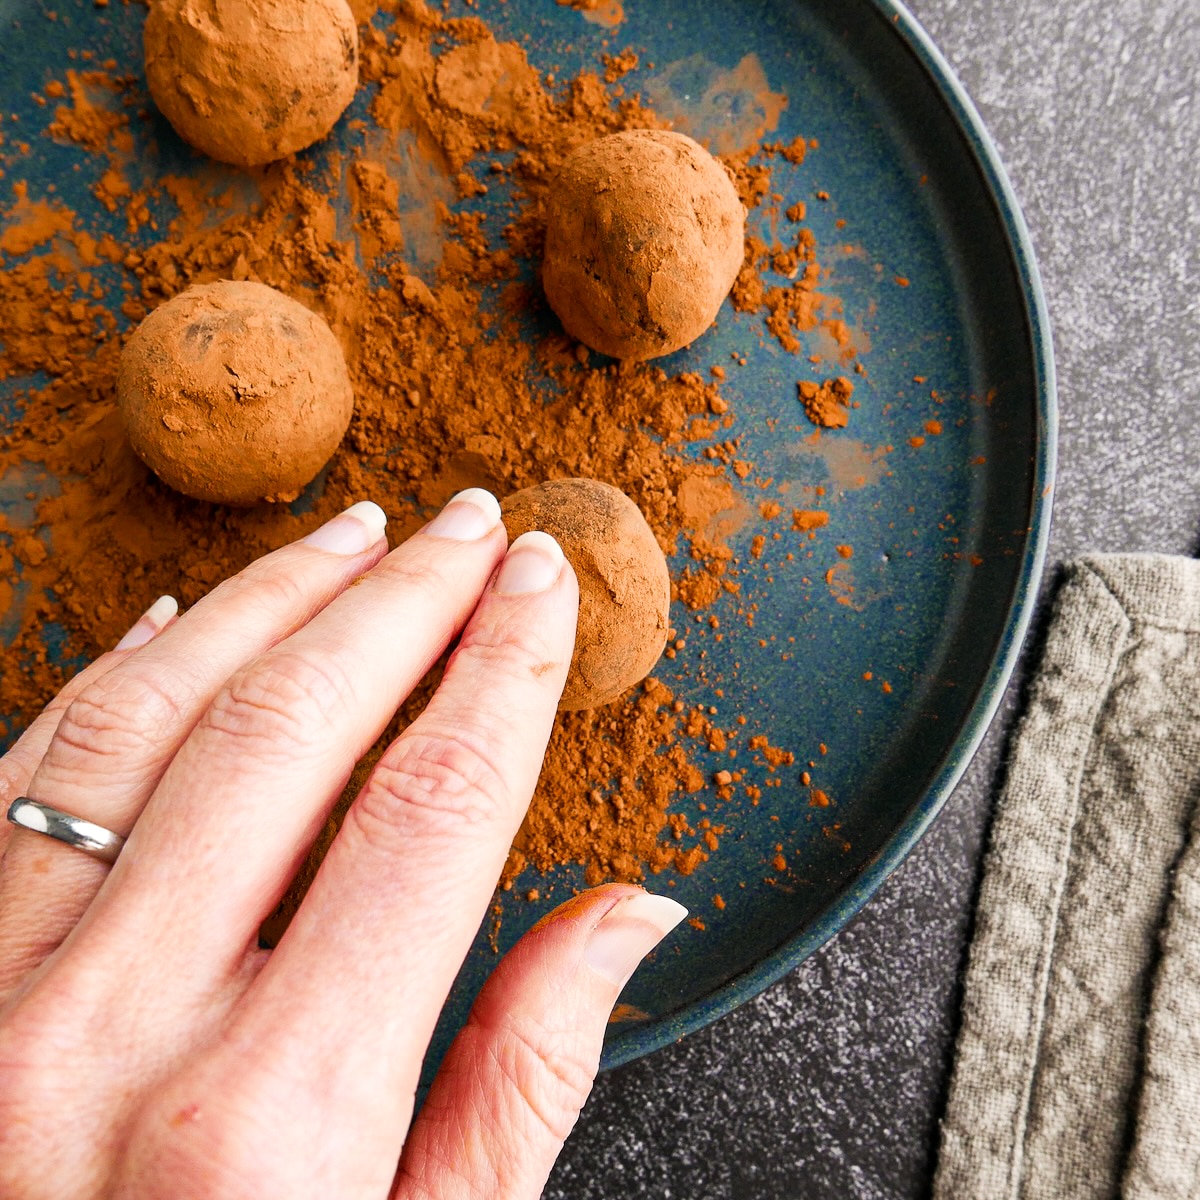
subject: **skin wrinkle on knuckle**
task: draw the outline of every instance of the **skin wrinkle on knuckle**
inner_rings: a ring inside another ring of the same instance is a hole
[[[320,599],[315,593],[312,580],[292,563],[285,569],[274,555],[269,555],[253,563],[238,574],[222,582],[207,597],[208,603],[242,611],[249,604],[269,618],[277,618],[282,614],[295,612],[310,615],[319,609]]]
[[[571,650],[552,646],[540,626],[526,619],[518,620],[511,618],[496,626],[469,627],[455,652],[455,658],[463,657],[501,678],[505,677],[523,681],[531,676],[536,679],[551,673],[544,670],[546,664],[569,661]]]
[[[500,559],[500,546],[494,529],[487,537],[473,543],[453,543],[416,536],[404,544],[403,553],[387,556],[362,580],[362,584],[382,586],[393,592],[397,585],[415,592],[430,605],[432,612],[439,613],[454,607],[454,601],[461,600],[469,603],[478,598],[493,565]],[[481,555],[481,549],[493,544],[493,553],[487,561]]]
[[[319,658],[303,652],[277,651],[235,675],[213,701],[201,724],[205,730],[224,738],[264,763],[290,762],[310,755],[313,747],[322,744],[313,734],[338,722],[338,717],[352,707],[353,687],[345,670],[330,656]]]
[[[392,589],[399,583],[412,590],[422,593],[431,601],[442,602],[451,582],[444,568],[444,557],[434,552],[434,548],[413,541],[405,544],[404,553],[391,555],[384,559],[363,580],[363,585]]]
[[[577,1035],[551,1030],[533,1019],[507,1015],[482,1039],[484,1048],[492,1060],[499,1075],[539,1127],[557,1142],[565,1141],[592,1089],[595,1075],[573,1050]]]
[[[425,835],[442,833],[453,839],[469,828],[491,826],[508,805],[510,788],[487,749],[486,739],[474,737],[465,729],[448,729],[431,732],[414,732],[394,751],[384,755],[347,815],[369,845],[392,854],[406,854],[406,842],[414,832]]]
[[[96,769],[98,760],[111,760],[121,769],[130,769],[162,740],[164,731],[178,728],[189,723],[185,714],[187,696],[176,696],[176,687],[190,695],[190,690],[176,677],[156,678],[148,672],[113,672],[105,674],[85,687],[63,711],[52,739],[47,760],[51,766],[67,770]]]

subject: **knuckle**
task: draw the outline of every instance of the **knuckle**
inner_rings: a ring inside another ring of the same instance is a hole
[[[553,647],[546,637],[543,629],[526,621],[510,621],[498,628],[469,627],[454,656],[467,656],[491,675],[500,678],[524,680],[544,674],[546,665],[564,657],[562,649]]]
[[[202,1197],[206,1200],[259,1200],[263,1197],[292,1197],[343,1194],[329,1187],[329,1174],[344,1174],[345,1164],[335,1156],[314,1157],[313,1150],[328,1133],[328,1080],[315,1081],[306,1061],[237,1043],[225,1034],[158,1083],[149,1085],[133,1104],[118,1168],[119,1184],[113,1193],[125,1197]]]
[[[364,580],[393,592],[402,589],[406,605],[412,610],[427,614],[431,620],[444,622],[449,628],[456,608],[455,596],[458,590],[444,569],[443,560],[430,553],[417,537],[411,555],[388,556]]]
[[[418,732],[415,728],[381,759],[348,815],[366,841],[381,849],[400,850],[415,826],[421,833],[459,836],[466,827],[492,824],[507,807],[510,789],[495,759],[489,738],[464,728]]]
[[[170,1089],[154,1096],[134,1116],[119,1171],[124,1177],[120,1182],[134,1185],[128,1191],[150,1196],[203,1196],[213,1200],[245,1200],[262,1194],[270,1169],[252,1135],[265,1133],[251,1121],[240,1124],[228,1119],[202,1120],[198,1118],[212,1107],[200,1099],[183,1100]],[[218,1113],[227,1108],[226,1102],[217,1105]]]
[[[84,756],[92,763],[97,757],[114,759],[128,766],[160,741],[164,730],[178,728],[186,719],[186,700],[176,693],[180,685],[176,678],[155,678],[147,673],[131,670],[108,672],[85,687],[63,711],[51,744],[51,753],[60,764],[67,765],[77,756]]]
[[[557,1030],[526,1016],[505,1018],[500,1027],[490,1031],[485,1040],[499,1078],[531,1118],[556,1141],[565,1141],[592,1089],[596,1068],[585,1053],[580,1035],[574,1031]]]
[[[284,571],[270,555],[251,564],[240,573],[222,582],[211,594],[208,601],[235,608],[245,616],[248,609],[262,614],[273,624],[286,614],[308,615],[315,611],[318,603],[311,584],[304,574],[293,569]]]
[[[243,747],[267,762],[293,759],[315,743],[314,734],[349,705],[352,690],[348,677],[334,659],[287,651],[277,651],[234,676],[214,700],[204,718],[204,727]]]

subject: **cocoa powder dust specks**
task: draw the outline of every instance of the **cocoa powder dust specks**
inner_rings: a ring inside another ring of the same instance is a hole
[[[375,22],[376,6],[359,0],[360,73],[371,89],[367,120],[347,126],[340,150],[244,175],[206,162],[186,175],[162,174],[144,148],[148,100],[128,78],[129,65],[65,55],[59,77],[46,86],[47,128],[41,135],[73,146],[98,201],[115,216],[109,232],[95,232],[58,200],[21,187],[21,143],[0,145],[6,190],[0,260],[0,375],[16,393],[17,419],[0,438],[0,595],[5,648],[0,659],[0,709],[8,737],[58,689],[71,666],[112,646],[156,594],[176,594],[186,607],[254,558],[308,531],[356,499],[373,498],[389,512],[393,538],[402,538],[460,487],[483,485],[503,496],[554,477],[596,478],[624,491],[642,512],[662,552],[677,558],[672,587],[677,622],[739,595],[741,569],[727,538],[756,517],[740,494],[754,469],[736,449],[736,415],[713,381],[644,364],[591,366],[568,337],[530,319],[542,303],[526,269],[540,257],[548,183],[573,149],[610,133],[664,124],[629,88],[587,70],[550,91],[519,45],[498,41],[478,18],[452,19],[410,0]],[[324,319],[342,348],[356,403],[344,440],[301,504],[229,508],[187,499],[159,482],[129,446],[117,408],[115,384],[122,344],[146,314],[191,285],[243,279],[275,287]],[[663,667],[627,698],[601,709],[560,715],[536,796],[504,873],[509,887],[523,869],[578,863],[587,879],[641,879],[648,871],[692,871],[714,850],[718,835],[683,814],[681,800],[707,786],[697,758],[726,742],[692,720]],[[793,339],[829,316],[810,277],[816,250],[800,229],[794,239],[796,281],[764,286],[773,247],[750,241],[736,294],[740,309],[757,312]],[[793,145],[756,158],[741,144],[725,162],[748,209],[770,196],[771,155],[798,155]],[[506,197],[501,233],[474,201],[485,192]],[[436,672],[406,704],[386,736],[393,736],[429,696]],[[297,885],[310,876],[347,803],[344,796]],[[62,630],[62,652],[49,661],[43,631],[50,621]],[[762,790],[740,766],[729,789]],[[378,745],[357,771],[348,796],[379,752]],[[667,668],[684,638],[671,630]]]

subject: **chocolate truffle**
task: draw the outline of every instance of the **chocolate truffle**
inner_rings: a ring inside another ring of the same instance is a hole
[[[678,133],[656,130],[632,130],[611,135],[580,147],[563,163],[549,192],[542,278],[546,296],[568,333],[592,348],[615,358],[640,360],[667,354],[691,343],[710,326],[736,278],[744,259],[744,209],[725,169],[695,141]]]
[[[355,94],[358,78],[358,47],[355,20],[347,0],[152,0],[143,35],[148,88],[156,104],[184,140],[216,160],[244,167],[266,164],[312,145],[331,130]]]
[[[580,600],[575,651],[559,708],[566,711],[593,708],[615,699],[650,673],[665,647],[669,621],[670,585],[666,560],[640,510],[623,492],[608,484],[587,478],[551,481],[512,494],[500,505],[510,542],[523,533],[536,529],[554,535],[578,577]]]
[[[294,499],[337,449],[353,411],[353,394],[341,348],[325,321],[296,301],[261,283],[224,281],[193,286],[157,308],[144,319],[122,350],[117,379],[118,402],[133,449],[169,486],[198,499],[237,505]]]

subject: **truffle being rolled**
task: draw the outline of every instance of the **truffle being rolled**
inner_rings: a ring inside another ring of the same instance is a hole
[[[649,674],[665,648],[669,622],[670,584],[665,557],[639,508],[619,489],[593,479],[570,479],[547,482],[512,494],[500,505],[510,542],[527,531],[539,529],[555,537],[578,577],[580,600],[575,651],[559,708],[565,710],[591,709],[613,700]]]

